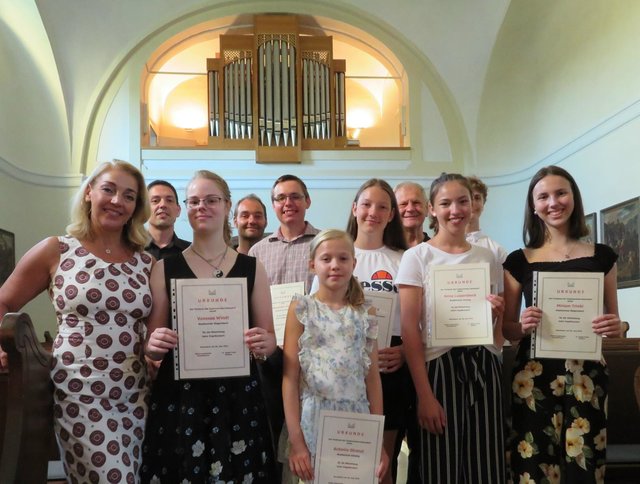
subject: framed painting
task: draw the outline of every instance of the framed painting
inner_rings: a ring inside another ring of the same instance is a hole
[[[581,238],[582,241],[592,244],[595,244],[597,241],[597,216],[595,212],[585,215],[585,221],[586,225],[589,230],[589,234]]]
[[[13,233],[0,229],[0,286],[5,282],[15,267],[15,237]]]
[[[640,196],[601,210],[600,214],[601,232],[601,238],[603,243],[613,248],[618,253],[617,270],[617,280],[619,288],[640,286]]]

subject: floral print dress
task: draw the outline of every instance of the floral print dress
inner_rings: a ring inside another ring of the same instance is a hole
[[[603,362],[580,360],[548,359],[530,359],[530,336],[522,340],[519,346],[513,373],[512,390],[512,430],[509,440],[510,465],[513,482],[525,484],[530,483],[544,484],[567,483],[604,483],[606,448],[606,425],[608,370]],[[529,263],[523,251],[519,250],[510,254],[504,264],[504,268],[523,286],[526,308],[532,304],[532,276],[534,271],[575,272],[599,272],[608,273],[615,263],[618,256],[607,245],[595,244],[594,256],[555,262],[543,262]]]
[[[369,413],[369,403],[367,398],[365,381],[371,362],[370,358],[377,336],[377,325],[369,318],[365,309],[347,306],[337,311],[332,309],[312,296],[296,296],[296,314],[304,329],[299,341],[300,350],[298,354],[301,371],[301,426],[307,446],[312,456],[315,456],[317,427],[321,410],[327,410],[363,413]]]

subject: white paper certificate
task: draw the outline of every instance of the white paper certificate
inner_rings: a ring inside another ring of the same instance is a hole
[[[377,484],[378,480],[375,475],[375,471],[380,461],[384,428],[384,416],[344,412],[337,412],[324,410],[320,412],[314,468],[315,472],[314,484],[370,483]]]
[[[493,344],[493,327],[491,305],[486,298],[490,292],[490,263],[476,263],[474,264],[439,265],[430,267],[430,305],[428,309],[431,313],[430,346],[436,347],[447,346],[457,346],[486,345]]]
[[[543,313],[540,324],[532,336],[531,357],[548,358],[602,360],[602,338],[594,333],[592,327],[593,318],[604,313],[604,274],[584,272],[535,272],[533,278],[534,305],[540,308]]]
[[[305,281],[290,283],[273,285],[270,287],[271,293],[273,320],[277,344],[282,346],[284,342],[284,335],[288,310],[292,299],[295,294],[304,295]]]
[[[221,279],[172,279],[172,319],[173,327],[178,333],[178,346],[174,353],[174,375],[176,379],[208,378],[250,375],[249,351],[244,342],[244,333],[248,328],[248,303],[246,278],[223,278]]]
[[[378,349],[390,347],[392,334],[392,319],[395,312],[395,307],[397,303],[397,296],[391,293],[387,293],[370,291],[364,291],[365,299],[365,303],[369,305],[375,311],[369,313],[369,317],[374,319],[377,323],[378,327]]]

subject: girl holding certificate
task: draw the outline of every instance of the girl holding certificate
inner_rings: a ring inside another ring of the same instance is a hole
[[[354,273],[364,291],[384,292],[397,296],[398,289],[394,281],[398,271],[402,255],[406,247],[396,199],[392,189],[386,181],[378,179],[370,179],[361,186],[355,197],[346,230],[353,237],[357,263]],[[395,462],[400,450],[400,445],[396,445],[396,440],[399,430],[405,428],[408,409],[408,392],[409,376],[405,361],[401,337],[400,314],[399,301],[396,301],[394,314],[391,319],[391,346],[378,349],[378,358],[383,394],[383,403],[385,418],[384,447],[388,456]],[[380,482],[387,484],[393,483],[391,465],[389,470]],[[378,347],[382,346],[379,340]]]
[[[407,250],[403,256],[396,281],[399,285],[402,321],[402,335],[406,358],[417,394],[417,416],[422,432],[419,466],[421,482],[431,483],[458,482],[481,482],[504,483],[506,479],[502,406],[500,349],[494,345],[457,347],[432,347],[430,341],[430,336],[438,321],[433,320],[434,309],[430,297],[430,271],[432,266],[488,262],[491,269],[491,286],[500,287],[498,263],[488,249],[470,244],[466,239],[466,229],[470,218],[472,190],[466,177],[455,174],[443,174],[431,184],[428,209],[435,234],[429,241]],[[499,331],[504,301],[500,295],[489,295],[495,326],[494,331]]]
[[[153,306],[148,325],[148,337],[145,350],[148,357],[161,363],[150,397],[150,409],[143,448],[142,481],[155,483],[204,482],[247,482],[271,484],[274,480],[273,462],[267,418],[257,373],[256,360],[263,360],[275,351],[276,345],[272,319],[270,293],[265,269],[256,259],[236,252],[229,247],[230,239],[229,213],[231,208],[231,197],[227,183],[216,174],[204,170],[198,172],[188,184],[185,202],[190,225],[193,229],[193,244],[182,253],[158,262],[151,275]],[[181,380],[174,379],[174,351],[179,335],[169,327],[171,279],[218,278],[246,278],[249,303],[249,329],[245,334],[245,343],[253,355],[249,376],[208,378]]]
[[[616,253],[606,245],[581,242],[580,238],[588,234],[580,192],[574,179],[568,172],[556,165],[539,169],[530,182],[525,206],[524,237],[525,248],[512,252],[504,262],[505,306],[504,336],[514,342],[520,341],[513,376],[512,395],[512,415],[514,438],[510,443],[511,467],[514,481],[597,483],[604,480],[606,445],[606,404],[608,377],[605,365],[598,361],[559,359],[531,359],[530,354],[530,336],[541,320],[542,310],[532,305],[534,271],[549,272],[604,272],[604,314],[593,319],[593,332],[608,337],[620,337],[622,326],[618,313],[616,278]],[[521,299],[524,294],[526,308],[521,314]]]
[[[356,264],[352,239],[345,232],[337,230],[323,230],[312,240],[310,248],[310,266],[319,279],[319,290],[312,295],[295,297],[289,309],[285,330],[283,392],[286,423],[289,433],[289,465],[294,476],[307,481],[314,478],[313,464],[316,452],[316,441],[320,411],[329,410],[362,413],[382,414],[382,400],[376,341],[377,327],[370,319],[364,306],[364,294],[353,273]],[[382,477],[388,463],[386,457],[377,469],[377,475]]]

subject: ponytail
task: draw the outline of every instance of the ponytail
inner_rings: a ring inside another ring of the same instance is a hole
[[[359,282],[353,274],[351,277],[349,283],[345,296],[348,304],[355,308],[362,306],[364,304],[365,300],[364,292]]]

